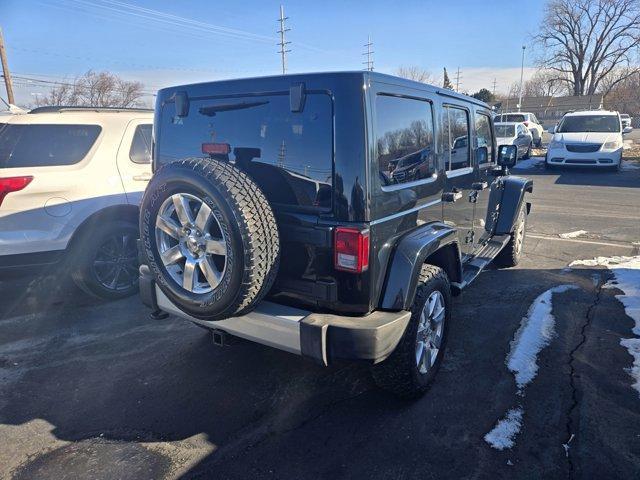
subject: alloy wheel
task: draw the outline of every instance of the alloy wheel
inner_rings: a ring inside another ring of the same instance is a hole
[[[135,235],[130,232],[124,231],[120,231],[106,237],[102,243],[98,248],[92,264],[94,274],[101,286],[109,290],[118,291],[128,290],[136,285],[138,281],[138,265],[136,241]]]
[[[172,279],[187,291],[198,294],[208,293],[219,285],[224,275],[227,265],[228,246],[226,237],[220,223],[208,205],[193,195],[185,193],[176,193],[167,198],[160,207],[156,221],[156,239],[162,262]]]
[[[427,299],[420,314],[416,339],[415,354],[416,366],[421,374],[425,374],[435,363],[439,353],[442,343],[446,313],[446,309],[443,295],[439,290],[434,290]]]

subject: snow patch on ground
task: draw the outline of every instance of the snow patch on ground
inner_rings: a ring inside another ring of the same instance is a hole
[[[503,419],[499,420],[495,427],[488,433],[484,437],[485,441],[490,444],[493,448],[500,450],[511,448],[515,445],[515,438],[521,427],[523,412],[522,408],[519,407],[509,410]]]
[[[559,234],[559,237],[562,238],[566,239],[571,238],[575,238],[584,235],[586,235],[588,232],[584,230],[580,230],[576,231]]]
[[[612,257],[598,257],[588,260],[579,260],[572,262],[570,266],[578,265],[591,266],[604,266],[611,270],[615,278],[615,282],[609,281],[604,287],[611,288],[617,288],[624,293],[615,296],[624,305],[626,314],[636,322],[631,332],[640,337],[640,256],[629,257],[621,256]],[[622,344],[634,358],[633,366],[628,370],[634,381],[633,386],[640,394],[640,338],[620,339]]]
[[[621,170],[625,171],[632,170],[636,170],[640,169],[640,164],[635,162],[628,162],[630,161],[623,160],[621,166]]]
[[[522,393],[524,387],[534,379],[538,371],[537,358],[541,350],[549,344],[555,333],[555,319],[552,313],[552,294],[561,293],[578,288],[574,285],[559,285],[544,292],[536,298],[530,307],[528,313],[522,320],[514,339],[511,343],[511,349],[507,359],[507,368],[514,373],[519,392]]]
[[[530,169],[535,168],[544,163],[544,157],[530,157],[532,158],[519,160],[513,168],[518,169]]]
[[[579,287],[569,284],[557,286],[545,291],[536,298],[523,318],[511,344],[511,348],[506,360],[507,367],[514,374],[518,389],[518,395],[522,397],[524,393],[524,388],[536,377],[538,369],[537,358],[542,349],[548,345],[555,334],[555,319],[552,313],[552,295],[558,293],[562,293]],[[522,426],[523,409],[520,404],[518,407],[510,409],[491,431],[484,436],[485,441],[498,450],[503,450],[514,446],[516,437]]]

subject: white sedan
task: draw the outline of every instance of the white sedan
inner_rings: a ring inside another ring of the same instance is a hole
[[[515,145],[517,148],[517,159],[521,158],[526,159],[530,158],[533,142],[533,137],[528,128],[521,122],[500,122],[495,124],[496,142],[498,146],[503,145]]]

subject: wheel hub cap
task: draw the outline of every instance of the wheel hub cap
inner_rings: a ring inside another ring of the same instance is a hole
[[[156,239],[162,262],[172,279],[186,290],[195,293],[208,293],[218,286],[226,270],[228,249],[226,237],[220,223],[208,205],[194,195],[183,193],[177,193],[167,198],[160,207],[156,221]]]
[[[429,295],[422,309],[419,320],[416,338],[416,344],[415,353],[416,365],[420,373],[425,374],[434,365],[441,347],[444,325],[446,314],[444,298],[440,291],[436,290]]]

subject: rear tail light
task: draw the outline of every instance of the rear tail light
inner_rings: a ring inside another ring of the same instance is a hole
[[[335,248],[334,265],[336,269],[356,273],[360,273],[368,269],[369,261],[369,248],[370,244],[369,231],[364,231],[352,228],[338,227],[335,231]]]
[[[14,177],[0,178],[0,205],[1,205],[6,195],[13,192],[19,191],[23,189],[33,180],[33,176],[20,176],[18,177]]]
[[[526,127],[528,127],[529,126],[529,122],[528,121],[524,121],[526,122],[523,122]]]

